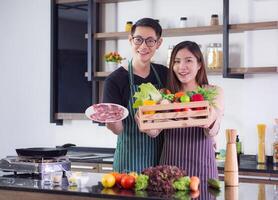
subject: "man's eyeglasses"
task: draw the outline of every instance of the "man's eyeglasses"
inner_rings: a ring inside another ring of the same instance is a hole
[[[156,40],[151,37],[149,37],[145,39],[140,36],[134,36],[136,37],[132,37],[133,41],[135,45],[139,45],[143,44],[144,41],[148,47],[152,47],[155,46],[155,45],[157,41],[158,40]]]

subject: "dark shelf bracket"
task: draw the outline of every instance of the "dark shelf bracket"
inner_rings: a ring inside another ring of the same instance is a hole
[[[244,79],[244,74],[231,74],[229,70],[229,0],[223,0],[223,78],[229,78]]]

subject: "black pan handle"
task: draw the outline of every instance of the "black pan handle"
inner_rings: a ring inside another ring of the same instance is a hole
[[[76,146],[76,145],[71,143],[67,143],[61,146],[64,148],[67,148]]]

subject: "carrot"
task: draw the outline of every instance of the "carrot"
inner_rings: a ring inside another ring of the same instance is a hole
[[[192,176],[190,179],[190,190],[193,191],[198,191],[198,188],[200,183],[200,179],[196,176]]]
[[[185,93],[182,91],[175,93],[175,96],[173,96],[177,99],[184,95]]]

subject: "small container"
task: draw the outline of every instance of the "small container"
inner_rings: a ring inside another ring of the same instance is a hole
[[[62,184],[62,180],[63,172],[53,172],[52,174],[51,172],[51,177],[52,185],[55,186],[61,186]]]
[[[125,30],[126,32],[130,32],[132,28],[133,24],[133,22],[131,21],[127,21],[125,26]]]
[[[221,43],[210,43],[208,47],[207,48],[207,57],[206,61],[207,65],[208,68],[213,69],[221,68],[223,65],[223,56],[222,47]]]
[[[214,26],[215,25],[219,25],[219,19],[217,14],[212,14],[211,17],[210,25]]]
[[[174,47],[174,45],[170,45],[168,48],[168,52],[167,55],[168,53],[167,58],[167,67],[169,67],[170,63],[171,54]]]
[[[278,165],[278,125],[274,125],[273,129],[274,135],[274,139],[272,151],[273,151],[273,164]]]
[[[42,181],[43,185],[51,185],[52,183],[51,176],[51,172],[46,172],[42,173]]]
[[[181,17],[180,20],[180,28],[184,28],[187,27],[187,17]]]
[[[236,140],[237,154],[241,154],[242,152],[242,147],[241,143],[239,139],[239,135],[237,135]]]

